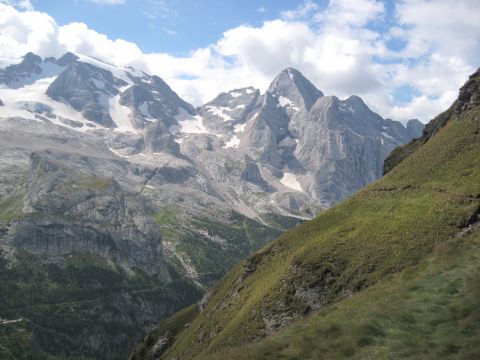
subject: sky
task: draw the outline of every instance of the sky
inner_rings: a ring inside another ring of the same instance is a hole
[[[264,91],[275,76],[286,67],[296,67],[325,94],[344,98],[354,94],[361,96],[372,109],[384,117],[402,121],[414,118],[426,122],[445,109],[455,100],[459,88],[480,64],[480,0],[243,0],[0,0],[0,58],[17,58],[31,51],[43,57],[60,56],[67,51],[95,57],[118,66],[131,66],[163,78],[180,96],[196,105],[207,102],[223,91],[252,85]]]

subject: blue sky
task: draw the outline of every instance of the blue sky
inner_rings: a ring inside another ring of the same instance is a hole
[[[302,4],[304,0],[246,0],[242,1],[230,0],[176,0],[172,1],[152,0],[129,0],[119,4],[105,4],[87,0],[66,1],[62,0],[32,0],[35,9],[50,14],[61,26],[73,22],[82,22],[99,32],[107,35],[112,38],[122,38],[136,43],[144,52],[166,52],[176,55],[182,55],[192,50],[212,44],[219,39],[226,30],[245,24],[260,26],[264,21],[278,18],[282,11],[293,9]],[[319,5],[325,6],[326,1],[318,1]]]
[[[305,0],[252,0],[238,1],[202,0],[110,0],[118,3],[110,3],[109,0],[104,1],[82,0],[67,1],[57,0],[31,0],[32,4],[36,10],[46,12],[54,18],[60,26],[73,22],[82,22],[99,32],[107,35],[111,38],[121,38],[136,43],[144,52],[165,52],[175,55],[180,56],[198,48],[204,47],[217,41],[225,31],[243,24],[254,26],[261,26],[264,21],[273,20],[279,18],[283,12],[297,8],[303,4]],[[368,27],[383,34],[388,30],[393,20],[394,1],[384,1],[386,11],[389,15],[382,20],[369,23]],[[389,47],[398,50],[406,44],[401,41],[393,40],[388,43]],[[320,9],[328,6],[328,0],[316,1]]]
[[[19,57],[31,50],[41,56],[60,56],[67,51],[95,57],[119,66],[131,66],[161,77],[186,100],[198,105],[210,100],[220,92],[251,85],[264,91],[277,73],[287,67],[297,68],[324,93],[344,98],[353,94],[361,96],[369,106],[383,116],[404,121],[415,117],[426,123],[432,116],[446,109],[457,96],[458,89],[480,64],[480,2],[474,0],[223,0],[0,0],[0,57]]]

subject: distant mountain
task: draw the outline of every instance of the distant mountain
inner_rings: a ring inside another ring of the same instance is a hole
[[[296,70],[287,68],[276,77],[265,94],[251,87],[224,93],[197,109],[180,98],[162,79],[131,68],[116,67],[96,59],[68,53],[58,59],[40,57],[29,52],[23,59],[0,60],[0,194],[0,244],[9,262],[32,263],[27,275],[13,271],[8,284],[22,283],[25,288],[35,287],[29,280],[40,276],[37,296],[26,298],[21,310],[13,311],[12,299],[22,295],[16,291],[6,292],[4,314],[32,319],[35,314],[24,309],[46,305],[46,312],[53,311],[55,321],[40,315],[41,327],[65,339],[75,327],[85,336],[67,349],[72,355],[111,358],[125,352],[135,339],[132,333],[142,334],[161,318],[194,301],[239,261],[290,228],[312,217],[381,176],[383,160],[393,148],[421,135],[421,125],[414,121],[407,125],[384,119],[370,110],[360,98],[354,96],[344,100],[325,95]],[[118,299],[109,311],[121,315],[102,318],[102,326],[72,318],[67,327],[56,317],[67,311],[61,304],[76,303],[84,319],[102,315],[112,296]],[[30,324],[27,329],[40,349],[57,355],[60,348],[47,337],[39,337],[38,329]],[[92,276],[76,276],[82,271]]]
[[[480,71],[476,71],[460,90],[459,97],[449,109],[435,118],[427,125],[421,138],[395,150],[392,154],[402,153],[390,160],[390,171],[386,176],[329,210],[287,232],[239,264],[208,291],[199,303],[186,308],[160,324],[138,344],[131,356],[131,360],[168,359],[327,359],[433,358],[438,359],[475,358],[480,355],[478,307],[480,303],[478,266],[480,253]],[[310,111],[327,109],[328,125],[334,128],[348,123],[348,130],[360,136],[383,124],[383,120],[367,117],[368,122],[347,114],[371,114],[361,100],[355,97],[343,101],[333,98],[318,97]],[[363,126],[355,127],[354,119]]]

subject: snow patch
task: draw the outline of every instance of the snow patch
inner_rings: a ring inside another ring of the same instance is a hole
[[[230,95],[235,98],[242,96],[242,93],[237,91],[233,91],[229,93],[231,94]]]
[[[244,109],[245,107],[245,105],[243,104],[239,104],[241,105],[238,105],[234,108],[237,109]]]
[[[280,106],[283,107],[289,107],[295,110],[298,110],[298,108],[294,106],[294,103],[289,99],[285,97],[281,96],[279,96],[278,101]]]
[[[22,88],[28,85],[31,85],[40,80],[47,78],[51,78],[56,76],[65,68],[52,63],[43,63],[39,65],[42,71],[38,74],[25,74],[19,73],[18,75],[20,79],[19,81],[15,81],[10,83],[10,87],[15,88]]]
[[[251,123],[255,121],[254,120],[258,117],[258,113],[253,114],[248,120],[247,120],[245,124],[246,126],[250,126]]]
[[[178,107],[178,115],[175,116],[175,118],[179,124],[180,128],[176,126],[172,126],[170,129],[171,132],[192,133],[210,133],[203,124],[203,118],[198,115],[194,116],[190,114],[184,108]]]
[[[48,106],[54,109],[54,116],[47,118],[54,124],[74,129],[74,130],[83,132],[92,127],[85,126],[78,128],[69,126],[56,118],[60,117],[84,123],[93,124],[85,119],[82,114],[74,109],[69,105],[53,100],[46,95],[47,88],[54,81],[56,77],[39,79],[32,84],[26,85],[20,89],[5,88],[1,90],[1,98],[5,106],[1,108],[1,116],[6,117],[11,117],[18,116],[23,118],[35,120],[35,114],[24,109],[25,101],[32,102],[37,102]]]
[[[120,94],[110,98],[109,101],[109,112],[112,119],[117,125],[116,131],[135,131],[133,127],[130,119],[131,113],[131,108],[127,107],[120,104]]]
[[[292,104],[292,101],[289,99],[285,97],[281,96],[280,95],[278,99],[280,106],[284,107],[289,106]]]
[[[285,172],[283,176],[280,180],[281,183],[287,187],[288,187],[294,190],[302,192],[303,191],[300,184],[297,179],[295,175],[292,173]]]
[[[244,132],[246,126],[245,122],[244,124],[238,124],[234,126],[234,131],[235,133],[239,133]]]
[[[207,111],[218,117],[222,118],[225,121],[229,121],[233,119],[227,114],[223,112],[225,111],[229,111],[231,110],[227,107],[220,107],[210,106],[206,106]]]
[[[225,145],[224,148],[236,148],[238,147],[240,143],[240,139],[236,136],[238,135],[234,135]]]
[[[113,65],[91,57],[83,55],[76,55],[79,57],[79,61],[82,62],[87,63],[96,67],[98,67],[111,72],[113,76],[122,80],[128,83],[128,84],[132,84],[132,80],[128,77],[127,72],[128,68],[121,67],[117,67]]]
[[[386,138],[390,139],[394,141],[396,141],[395,138],[394,138],[388,134],[384,131],[381,132],[382,136],[384,136]]]
[[[255,91],[249,88],[248,88],[245,90],[246,94],[251,94]]]

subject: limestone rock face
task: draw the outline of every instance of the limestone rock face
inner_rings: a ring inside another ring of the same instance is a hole
[[[180,148],[179,143],[175,142],[174,138],[168,131],[168,130],[163,123],[157,122],[146,126],[143,131],[144,151],[148,153],[152,153],[165,152],[170,153],[174,155],[180,155]]]
[[[407,130],[410,137],[415,138],[419,138],[422,134],[425,125],[418,120],[416,119],[412,119],[407,122],[406,127]]]
[[[104,99],[105,96],[114,95],[118,93],[116,86],[126,85],[126,83],[113,77],[111,73],[103,69],[99,69],[89,64],[78,62],[74,62],[69,65],[55,80],[48,88],[46,94],[52,99],[64,102],[70,105],[76,110],[81,112],[85,118],[100,125],[111,128],[116,126],[110,115]]]
[[[250,116],[238,141],[238,151],[246,153],[262,166],[269,170],[273,177],[281,178],[288,174],[299,184],[293,188],[300,189],[320,203],[329,206],[343,199],[352,193],[381,176],[384,159],[394,147],[418,136],[423,126],[418,122],[412,121],[405,127],[398,122],[383,119],[377,114],[371,111],[361,98],[354,95],[342,101],[334,96],[325,96],[297,71],[293,69],[286,69],[277,76]]]
[[[222,93],[212,100],[204,105],[199,109],[199,113],[202,117],[204,125],[209,130],[215,133],[228,135],[235,131],[235,126],[243,124],[258,102],[260,95],[260,91],[252,87],[232,90],[227,93]]]
[[[240,176],[241,179],[247,181],[251,182],[260,186],[263,190],[268,191],[269,187],[267,183],[262,177],[261,173],[258,166],[249,156],[245,156],[245,166]]]
[[[79,160],[63,154],[54,154],[46,152],[35,152],[30,155],[30,162],[26,177],[26,200],[23,205],[26,215],[11,226],[8,240],[11,245],[22,248],[50,260],[76,252],[85,252],[100,256],[122,266],[128,272],[137,267],[150,275],[158,275],[162,280],[169,281],[170,277],[164,261],[160,230],[149,216],[141,199],[124,191],[115,179],[98,178],[71,168],[65,164],[65,159],[69,162]]]
[[[32,76],[38,75],[42,73],[42,66],[43,60],[39,56],[29,52],[22,58],[21,62],[17,64],[13,64],[9,66],[4,69],[0,69],[0,84],[4,84],[10,87],[14,87],[16,88],[21,86],[23,81],[28,78]]]

